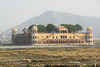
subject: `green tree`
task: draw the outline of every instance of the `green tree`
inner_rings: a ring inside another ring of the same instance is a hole
[[[46,27],[46,31],[49,33],[54,32],[57,30],[56,26],[52,24],[48,24]]]
[[[76,31],[76,27],[74,25],[68,24],[70,25],[66,24],[62,24],[59,26],[65,26],[63,27],[67,28],[69,33],[74,32]]]
[[[82,26],[78,24],[75,25],[76,29],[77,32],[82,30]]]
[[[68,27],[68,31],[69,33],[74,32],[76,31],[76,27],[73,25],[69,24]]]
[[[64,26],[67,30],[68,28],[68,24],[62,24],[59,26]]]
[[[39,25],[37,26],[38,28],[38,32],[45,32],[46,31],[46,27],[43,25]]]
[[[33,26],[37,26],[34,24],[28,27],[30,28],[27,28],[31,31]]]

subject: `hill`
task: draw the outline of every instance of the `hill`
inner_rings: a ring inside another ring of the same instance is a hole
[[[19,30],[17,31],[21,33],[23,28],[26,27],[27,27],[33,24],[38,24],[36,25],[41,24],[47,25],[48,23],[52,23],[56,25],[57,26],[59,26],[61,24],[79,24],[83,26],[83,31],[87,32],[86,31],[86,29],[88,26],[92,26],[93,28],[94,37],[100,37],[100,33],[99,35],[100,31],[97,30],[100,28],[99,26],[100,24],[100,18],[93,17],[89,16],[82,16],[68,13],[64,12],[49,11],[47,11],[42,14],[38,16],[34,17],[33,17],[30,19],[17,26],[13,27],[13,28],[17,28]],[[3,40],[4,39],[3,35],[4,37],[5,35],[5,39],[10,39],[11,37],[11,30],[13,29],[11,28],[9,29],[2,33],[1,32],[0,36]]]

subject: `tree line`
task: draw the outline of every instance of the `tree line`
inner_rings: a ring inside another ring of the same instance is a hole
[[[51,33],[52,32],[56,32],[57,31],[57,27],[53,24],[47,24],[47,26],[43,25],[39,24],[41,25],[37,25],[33,24],[34,25],[29,26],[29,30],[31,31],[33,26],[37,26],[38,30],[38,32],[42,33],[43,32]],[[67,30],[68,28],[68,32],[70,33],[74,32],[72,33],[77,32],[78,32],[82,30],[83,29],[81,25],[77,24],[76,25],[68,24],[62,24],[59,26],[64,26]]]

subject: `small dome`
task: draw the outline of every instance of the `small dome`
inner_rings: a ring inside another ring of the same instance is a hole
[[[25,31],[29,30],[28,29],[28,27],[26,27],[22,30]]]
[[[38,29],[35,25],[34,27],[33,25],[32,30],[38,30]]]
[[[92,30],[92,27],[90,26],[86,29],[91,30]]]
[[[25,27],[24,30],[28,30],[28,27]]]
[[[25,29],[28,29],[28,27],[25,27]]]
[[[15,28],[13,28],[12,31],[17,31],[17,29]]]
[[[67,29],[63,26],[59,26],[58,29]]]

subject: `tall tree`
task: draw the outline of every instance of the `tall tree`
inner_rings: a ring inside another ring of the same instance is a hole
[[[69,33],[77,31],[76,30],[76,29],[74,25],[68,24],[70,25],[66,24],[62,24],[59,26],[65,26],[63,27],[67,28]]]
[[[46,27],[46,31],[49,33],[54,32],[57,30],[56,26],[52,24],[48,24]]]
[[[46,27],[43,25],[39,25],[37,26],[38,28],[38,32],[45,32],[46,31]]]
[[[68,24],[62,24],[59,26],[64,26],[67,30],[68,28]]]
[[[31,31],[33,26],[37,26],[34,24],[28,27],[30,28],[27,28]]]
[[[77,32],[82,30],[82,26],[78,24],[75,25],[76,29]]]
[[[76,27],[73,25],[69,24],[68,27],[68,29],[69,33],[74,32],[76,31]]]

